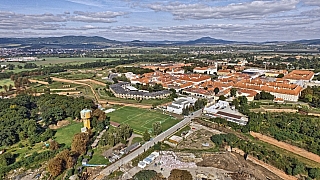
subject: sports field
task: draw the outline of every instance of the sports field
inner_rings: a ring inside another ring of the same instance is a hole
[[[112,112],[107,114],[107,116],[110,116],[110,120],[122,124],[126,123],[127,124],[134,129],[134,132],[141,134],[143,134],[146,129],[150,131],[152,131],[152,124],[155,122],[160,122],[162,126],[163,131],[164,131],[171,127],[180,121],[180,120],[177,119],[168,115],[164,114],[160,111],[155,110],[143,109],[132,107],[126,106],[122,106]]]

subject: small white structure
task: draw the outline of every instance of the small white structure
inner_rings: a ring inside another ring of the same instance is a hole
[[[147,164],[143,161],[141,161],[138,163],[138,167],[142,168],[142,169],[146,167]]]
[[[116,110],[112,108],[110,109],[108,109],[104,111],[106,114],[112,112]]]
[[[87,132],[87,128],[86,127],[82,127],[81,129],[81,133],[86,133]]]

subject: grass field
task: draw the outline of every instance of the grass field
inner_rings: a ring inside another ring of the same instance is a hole
[[[73,139],[74,134],[82,132],[81,131],[81,127],[82,129],[83,125],[82,123],[72,122],[70,125],[57,129],[57,131],[55,135],[55,140],[60,144],[64,144],[68,147],[70,147],[72,142],[72,137]]]
[[[1,86],[7,85],[9,88],[10,83],[12,85],[14,85],[14,82],[12,80],[8,79],[4,79],[0,80],[0,86]],[[1,91],[5,91],[4,88],[1,88],[0,91],[1,93]]]
[[[121,124],[125,124],[123,123],[129,124],[129,126],[133,128],[136,133],[142,134],[146,130],[152,130],[152,124],[155,122],[160,122],[162,126],[163,132],[177,123],[180,121],[176,119],[175,118],[165,114],[162,114],[162,112],[154,110],[145,109],[141,109],[133,107],[124,106],[117,109],[117,110],[107,114],[107,116],[110,116],[110,120],[113,121],[117,122]]]
[[[104,165],[110,164],[109,160],[108,159],[104,159],[106,158],[102,155],[102,152],[106,151],[109,148],[111,148],[107,146],[103,147],[98,146],[98,148],[93,150],[94,152],[92,157],[89,161],[89,164]]]

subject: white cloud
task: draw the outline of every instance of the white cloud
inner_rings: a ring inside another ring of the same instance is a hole
[[[320,0],[303,0],[305,4],[315,6],[320,6]]]
[[[163,11],[172,13],[176,19],[260,19],[269,15],[283,12],[293,10],[299,2],[299,0],[271,0],[265,1],[259,0],[261,1],[256,1],[241,3],[233,3],[226,6],[222,6],[218,7],[201,4],[185,4],[177,2],[174,3],[164,4],[157,3],[148,5],[149,8],[155,11]]]

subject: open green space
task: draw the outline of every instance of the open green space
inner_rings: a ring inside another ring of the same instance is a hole
[[[164,114],[160,111],[155,110],[143,109],[133,107],[123,106],[112,112],[107,114],[107,116],[110,116],[110,120],[113,121],[117,122],[121,124],[127,124],[134,129],[135,132],[142,135],[145,130],[149,130],[152,131],[152,124],[156,122],[160,122],[162,126],[163,132],[177,123],[180,121],[168,115]]]
[[[71,124],[68,125],[64,127],[57,129],[57,131],[55,135],[55,140],[60,144],[64,144],[68,147],[70,147],[72,142],[72,137],[73,139],[74,134],[82,132],[81,131],[82,126],[83,128],[83,124],[81,123],[76,122],[72,121]]]
[[[4,86],[5,85],[9,87],[10,83],[12,85],[14,85],[14,82],[12,80],[8,79],[4,79],[0,80],[0,86]],[[2,87],[0,90],[1,93],[1,91],[5,91],[4,87],[3,89]]]
[[[143,137],[134,137],[131,144],[133,144],[138,142],[142,143],[140,142],[145,141],[141,138]]]
[[[109,148],[111,148],[107,146],[101,147],[98,146],[98,148],[93,150],[93,155],[91,159],[89,160],[89,164],[102,165],[106,165],[110,163],[108,159],[107,159],[101,154],[105,151]]]
[[[29,156],[36,152],[39,153],[44,151],[48,149],[45,147],[45,143],[42,142],[31,145],[30,146],[27,140],[24,140],[11,146],[9,147],[11,148],[6,151],[16,155],[16,161],[22,160],[21,159],[21,158]],[[23,146],[21,146],[19,148],[19,144]]]

